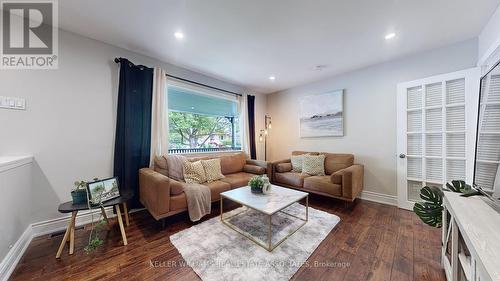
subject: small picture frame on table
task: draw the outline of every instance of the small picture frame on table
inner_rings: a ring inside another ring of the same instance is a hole
[[[87,183],[87,187],[89,196],[89,200],[92,205],[97,205],[115,198],[120,197],[120,194],[118,182],[118,177],[113,177],[108,179],[98,180],[93,182]]]

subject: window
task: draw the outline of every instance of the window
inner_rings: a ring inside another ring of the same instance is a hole
[[[236,150],[241,150],[241,145],[239,132],[238,107],[238,102],[236,97],[227,95],[198,87],[171,82],[168,86],[169,130],[169,153],[189,153]]]

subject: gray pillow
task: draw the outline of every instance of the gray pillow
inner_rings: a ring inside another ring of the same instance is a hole
[[[305,155],[303,158],[302,168],[302,172],[312,176],[324,176],[325,174],[324,162],[325,160],[325,155]]]
[[[304,155],[292,155],[291,157],[292,171],[295,172],[301,173],[302,172],[302,168]]]

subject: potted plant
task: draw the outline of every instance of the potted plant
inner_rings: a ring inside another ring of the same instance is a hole
[[[71,192],[72,199],[74,204],[87,204],[89,210],[96,207],[102,207],[102,203],[100,199],[95,202],[90,202],[87,193],[87,181],[75,181],[74,184],[75,188]],[[94,214],[95,213],[91,212],[91,225],[92,225],[87,246],[85,246],[84,251],[88,254],[92,253],[96,249],[103,244],[104,241],[98,236],[98,232],[102,227],[105,223],[104,219],[100,219],[96,224],[94,218]],[[97,182],[98,178],[95,178],[93,180]]]
[[[248,184],[251,188],[251,192],[254,193],[263,193],[264,180],[263,180],[261,176],[255,176],[253,177],[252,177],[248,183]]]
[[[442,227],[442,223],[443,199],[444,194],[441,188],[433,186],[424,186],[421,190],[420,198],[424,200],[424,202],[416,202],[413,209],[417,216],[425,223],[433,227],[440,228]],[[460,180],[454,180],[449,183],[446,183],[446,187],[444,190],[450,192],[463,193],[462,197],[463,196],[467,196],[476,195],[477,193],[472,190],[471,186]]]
[[[75,188],[71,191],[71,193],[73,204],[82,204],[87,203],[87,190],[86,188],[87,182],[83,181],[75,181],[74,184]]]

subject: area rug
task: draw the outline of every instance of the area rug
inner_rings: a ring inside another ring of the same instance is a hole
[[[180,253],[186,262],[198,275],[204,281],[217,280],[289,280],[318,246],[321,242],[340,220],[337,216],[309,207],[309,221],[286,240],[271,252],[269,252],[227,226],[220,221],[220,217],[216,217],[170,236],[170,240]],[[242,211],[247,213],[230,218],[230,222],[238,228],[248,231],[259,240],[266,241],[268,225],[268,217],[256,211],[242,207],[224,214],[225,218]],[[273,243],[286,236],[301,221],[279,212],[272,217]],[[299,204],[294,204],[283,211],[301,217],[305,216],[305,207]]]

